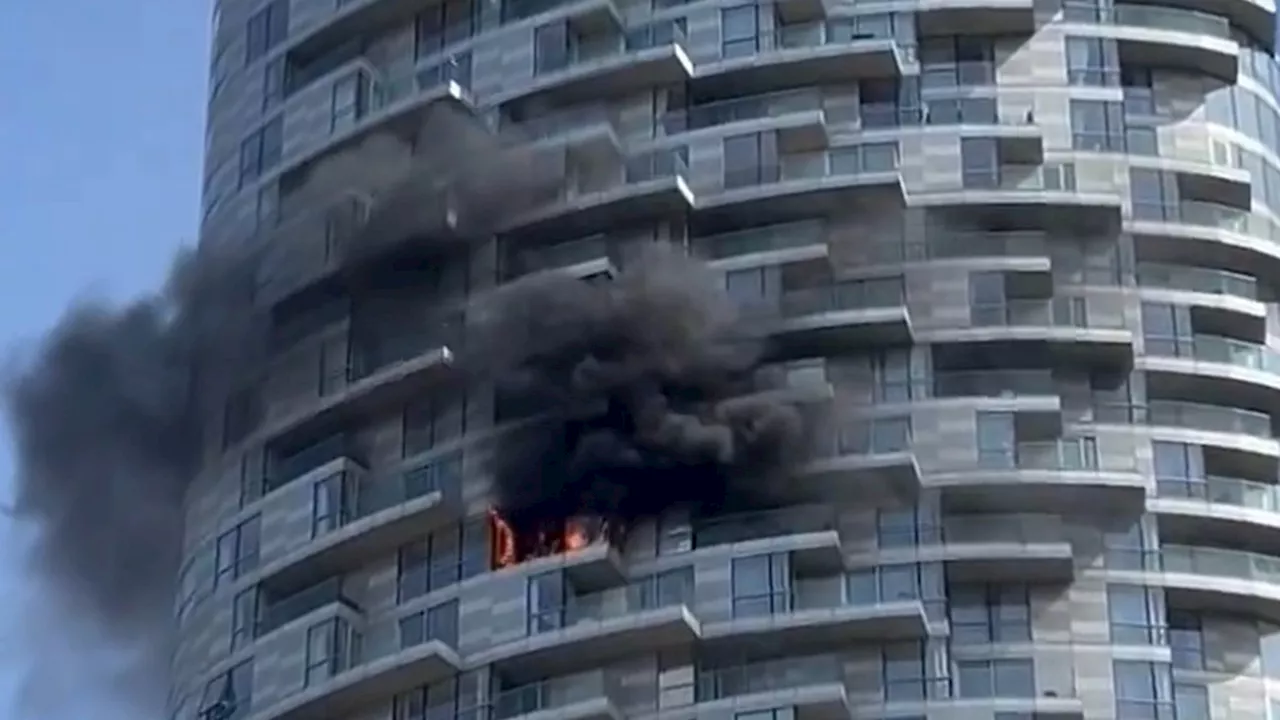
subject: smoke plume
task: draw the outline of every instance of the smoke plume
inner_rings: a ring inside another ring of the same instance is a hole
[[[551,150],[529,151],[512,132],[495,138],[450,103],[428,109],[417,132],[432,153],[408,154],[403,139],[383,134],[328,159],[309,173],[307,187],[289,200],[296,210],[321,216],[335,197],[352,198],[344,189],[355,187],[372,208],[350,237],[331,238],[322,223],[289,224],[267,249],[243,244],[181,252],[162,291],[119,307],[84,300],[69,310],[30,357],[7,377],[7,410],[15,441],[18,489],[13,515],[35,530],[29,569],[94,631],[76,634],[137,652],[120,652],[115,667],[95,666],[102,684],[151,710],[163,696],[182,539],[184,494],[199,469],[229,392],[253,385],[263,373],[271,322],[269,306],[319,272],[340,272],[351,285],[376,284],[376,279],[353,277],[378,256],[413,242],[419,253],[458,247],[458,242],[488,233],[561,185],[564,175]],[[61,662],[31,662],[24,696],[57,699]]]
[[[534,550],[528,544],[576,516],[593,515],[625,528],[633,520],[682,505],[695,512],[719,512],[734,507],[769,503],[773,484],[796,459],[803,424],[795,407],[766,393],[758,372],[764,347],[760,321],[743,315],[704,266],[657,244],[641,254],[611,283],[587,283],[566,275],[536,277],[508,286],[478,310],[480,335],[468,364],[493,374],[504,403],[527,420],[497,440],[492,465],[498,509],[514,532],[519,556]]]

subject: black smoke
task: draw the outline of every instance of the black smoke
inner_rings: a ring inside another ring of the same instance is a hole
[[[536,543],[572,519],[587,516],[605,520],[614,529],[680,506],[697,513],[717,513],[772,503],[778,483],[797,459],[803,433],[801,414],[761,379],[767,323],[740,310],[709,270],[670,247],[654,245],[627,263],[620,276],[609,282],[588,283],[560,273],[534,277],[507,287],[478,310],[480,335],[466,363],[492,374],[502,401],[520,421],[496,440],[492,460],[497,509],[515,534],[517,557],[536,552]]]
[[[313,168],[306,191],[292,202],[301,211],[323,210],[344,186],[377,190],[367,222],[337,247],[315,225],[274,236],[267,252],[249,243],[181,251],[162,290],[121,306],[88,300],[77,303],[8,374],[5,400],[16,452],[16,497],[12,516],[34,533],[29,565],[33,578],[47,584],[86,630],[68,634],[96,647],[70,653],[86,657],[103,642],[130,652],[106,653],[115,660],[94,664],[102,687],[114,688],[146,716],[163,696],[173,625],[176,578],[183,540],[183,503],[193,478],[214,459],[227,396],[260,380],[269,344],[272,300],[299,288],[318,271],[331,272],[353,286],[369,285],[375,257],[411,246],[422,256],[456,247],[523,212],[563,180],[562,168],[509,133],[495,138],[452,105],[437,105],[426,113],[417,134],[432,151],[409,157],[399,137],[378,136]],[[23,696],[45,699],[23,713],[47,717],[48,703],[60,697],[59,662],[50,656],[30,663]]]

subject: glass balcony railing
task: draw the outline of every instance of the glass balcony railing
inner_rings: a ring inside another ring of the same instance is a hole
[[[653,575],[631,583],[625,587],[584,594],[570,594],[564,604],[547,607],[531,607],[528,619],[528,631],[530,635],[567,629],[583,622],[596,622],[638,613],[689,604],[693,598],[692,576],[687,573],[674,572]]]
[[[1280,585],[1280,558],[1250,552],[1201,547],[1167,546],[1158,551],[1159,566],[1164,572],[1195,574],[1216,577],[1256,581]]]
[[[692,529],[695,547],[700,548],[721,544],[726,544],[803,533],[833,531],[838,529],[837,517],[828,507],[798,508],[726,515],[695,523]]]
[[[984,232],[963,232],[940,234],[925,241],[920,241],[876,242],[869,247],[872,263],[892,263],[944,259],[955,259],[985,257],[1049,257],[1047,233],[1032,231]]]
[[[492,720],[503,720],[539,712],[555,711],[582,702],[594,701],[603,698],[617,704],[623,692],[619,682],[602,671],[582,675],[552,678],[501,691],[495,696],[492,705]]]
[[[684,45],[685,33],[680,24],[673,21],[666,21],[627,30],[624,36],[611,34],[570,38],[569,46],[557,52],[541,53],[535,59],[535,76],[574,69],[578,66],[592,64],[654,48],[670,45]]]
[[[843,682],[843,669],[834,656],[810,656],[812,657],[788,658],[743,664],[726,667],[698,670],[695,683],[694,702],[708,702],[752,694],[773,692],[828,683],[835,684]]]
[[[1198,501],[1208,505],[1225,505],[1280,513],[1280,488],[1273,484],[1219,476],[1211,476],[1203,479],[1157,478],[1157,493],[1160,498]]]
[[[970,306],[971,326],[976,327],[1024,327],[1123,328],[1123,319],[1119,314],[1109,319],[1089,316],[1087,300],[1083,297],[1059,296],[1041,300],[1012,300],[1001,303],[975,304]]]
[[[666,134],[674,134],[741,121],[783,116],[789,114],[822,109],[822,99],[820,94],[807,90],[768,93],[708,103],[665,113],[660,122]]]
[[[935,374],[933,384],[933,396],[939,398],[972,397],[985,397],[992,398],[1026,396],[1056,396],[1058,393],[1051,370],[1023,370],[977,371],[942,371]]]
[[[900,278],[881,280],[858,280],[784,291],[781,297],[780,304],[783,316],[792,318],[830,312],[865,309],[900,307],[904,304],[905,290]]]
[[[1258,298],[1257,280],[1250,276],[1223,270],[1156,263],[1140,263],[1137,268],[1137,282],[1141,286],[1232,296],[1254,300]]]
[[[1126,463],[1116,467],[1101,467],[1096,438],[1086,437],[1034,442],[1024,442],[1005,448],[979,449],[978,461],[979,467],[990,469],[1011,469],[1091,472],[1112,471],[1124,471],[1136,468],[1136,461],[1132,458]]]
[[[1060,518],[1052,515],[1030,514],[1000,514],[987,516],[980,515],[947,517],[943,521],[942,530],[943,542],[961,544],[1006,543],[1023,544],[1065,542],[1068,536]]]
[[[1164,401],[1156,400],[1150,402],[1146,409],[1146,422],[1153,425],[1194,428],[1208,431],[1243,434],[1263,438],[1273,437],[1271,416],[1266,413],[1242,409],[1181,401]]]
[[[522,250],[506,265],[505,274],[509,279],[541,271],[559,269],[611,257],[611,247],[607,237],[602,235],[553,244],[548,246]]]
[[[318,537],[363,518],[439,491],[447,498],[457,497],[461,489],[463,469],[463,454],[458,452],[435,458],[398,475],[379,479],[372,482],[360,483],[350,473],[338,473],[317,483],[313,501],[313,536]]]
[[[332,578],[266,605],[256,635],[262,636],[290,622],[327,605],[336,603],[343,605],[356,612],[360,612],[360,607],[343,593],[341,579]]]
[[[840,427],[815,434],[815,455],[819,457],[869,456],[905,452],[911,448],[911,423],[909,417],[891,417],[849,422]]]
[[[1150,5],[1116,4],[1114,11],[1114,24],[1163,30],[1175,31],[1224,39],[1230,39],[1230,24],[1225,18],[1207,13],[1177,8]]]
[[[1280,357],[1274,349],[1266,346],[1225,337],[1206,335],[1197,335],[1183,338],[1149,337],[1145,338],[1146,353],[1153,356],[1186,358],[1209,363],[1218,363],[1267,372],[1280,372]]]
[[[535,141],[563,136],[586,129],[599,128],[606,128],[614,129],[618,127],[619,117],[618,112],[606,106],[593,105],[557,111],[512,123],[514,130],[518,135]]]
[[[390,366],[405,362],[441,348],[457,349],[463,342],[466,317],[460,312],[444,314],[434,321],[428,321],[411,333],[402,330],[392,333],[382,333],[374,329],[360,334],[358,326],[353,325],[347,376],[348,382],[357,382]]]
[[[708,259],[721,259],[743,255],[807,246],[825,242],[823,221],[814,220],[779,224],[692,239],[696,254]]]

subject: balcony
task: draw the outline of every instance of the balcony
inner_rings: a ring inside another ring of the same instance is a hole
[[[927,241],[910,240],[879,242],[866,248],[868,265],[889,265],[920,262],[945,262],[975,268],[997,270],[1042,276],[1045,280],[1044,287],[1052,288],[1050,252],[1048,234],[1037,231],[1005,231],[977,232],[958,231],[932,234]]]
[[[1122,198],[1116,190],[1090,191],[1078,188],[1074,164],[1056,164],[1009,163],[983,169],[966,171],[953,189],[912,194],[911,206],[936,207],[960,216],[974,216],[986,222],[1008,223],[1023,227],[1034,226],[1093,233],[1114,231],[1121,223]]]
[[[1134,575],[1137,582],[1164,587],[1169,606],[1187,610],[1203,610],[1264,618],[1274,622],[1280,619],[1280,558],[1250,552],[1204,547],[1167,545],[1144,555],[1142,570],[1118,569],[1111,572],[1111,576]]]
[[[815,150],[825,147],[828,139],[821,94],[809,90],[789,90],[707,103],[665,113],[659,121],[666,136],[692,134],[688,141],[701,140],[702,130],[714,129],[714,136],[769,131],[777,132],[778,149],[783,152],[801,152]]]
[[[618,129],[621,121],[617,111],[606,104],[574,107],[557,110],[519,121],[514,131],[520,138],[536,147],[563,147],[567,149],[572,160],[587,162],[596,161],[616,161],[624,157],[623,143]]]
[[[732,617],[703,624],[702,635],[703,644],[714,652],[731,654],[761,647],[781,647],[795,653],[832,651],[851,643],[919,639],[929,636],[929,623],[923,602],[919,600],[887,601],[873,604],[851,603],[836,594],[798,592],[755,598],[735,598]]]
[[[302,618],[317,610],[330,605],[340,605],[357,615],[362,612],[361,608],[343,592],[341,578],[331,578],[285,597],[269,602],[264,606],[261,619],[256,628],[255,637],[262,637],[294,621]]]
[[[1035,299],[1011,299],[1001,303],[970,305],[968,327],[945,327],[916,330],[917,338],[935,343],[957,343],[1007,347],[1016,352],[1040,352],[1042,356],[1064,362],[1100,363],[1112,365],[1128,365],[1132,358],[1132,333],[1124,326],[1124,306],[1119,296],[1103,296],[1089,297],[1059,295],[1051,298]]]
[[[1144,261],[1159,261],[1232,270],[1239,273],[1247,273],[1267,282],[1280,281],[1280,228],[1274,221],[1238,208],[1216,203],[1187,201],[1175,206],[1135,206],[1128,228],[1134,237],[1136,256]]]
[[[726,168],[721,187],[704,190],[698,187],[696,205],[699,214],[713,223],[719,220],[741,224],[774,222],[797,217],[820,215],[838,208],[870,207],[886,202],[900,208],[905,204],[905,197],[898,165],[898,147],[896,142],[841,147],[822,151],[782,155],[777,162]]]
[[[1062,512],[1066,507],[1096,512],[1098,508],[1108,508],[1117,513],[1140,512],[1145,501],[1146,481],[1132,456],[1107,457],[1104,463],[1095,438],[1079,438],[1050,441],[1020,442],[1013,448],[981,452],[973,468],[965,470],[948,470],[931,475],[927,487],[940,489],[945,508],[958,512]]]
[[[617,271],[613,258],[613,251],[607,236],[595,236],[546,246],[519,249],[508,262],[504,263],[504,277],[509,280],[533,274],[549,272],[564,273],[583,280],[595,278],[613,277]]]
[[[563,606],[541,609],[530,613],[527,637],[479,652],[469,660],[477,664],[494,663],[501,672],[519,676],[530,676],[567,673],[600,666],[614,659],[641,655],[695,642],[701,633],[701,626],[691,613],[692,588],[685,585],[671,586],[662,584],[657,576],[652,576],[623,587],[612,588],[599,592],[570,595]]]
[[[670,20],[634,28],[612,27],[605,31],[585,32],[566,27],[565,47],[557,53],[542,54],[536,57],[533,80],[494,100],[494,104],[535,96],[549,104],[562,105],[629,95],[644,89],[684,82],[693,74],[693,66],[684,49],[686,39],[680,26]]]
[[[253,720],[312,720],[357,714],[360,709],[411,689],[443,680],[463,670],[463,664],[458,655],[453,638],[427,638],[415,644],[407,644],[400,636],[397,618],[389,621],[356,628],[345,645],[350,651],[326,667],[314,676],[309,675],[301,689],[278,700],[253,715]]]
[[[804,77],[813,85],[844,84],[870,78],[891,78],[901,76],[905,60],[901,49],[895,39],[856,33],[852,22],[835,20],[786,26],[737,44],[731,57],[699,64],[692,80],[699,96],[725,97],[754,94],[793,88],[797,77]]]
[[[631,156],[603,168],[583,168],[575,181],[562,188],[538,210],[522,215],[508,225],[503,234],[507,238],[534,241],[588,236],[607,232],[625,224],[688,210],[693,205],[693,196],[687,183],[688,169],[683,149],[646,152]]]
[[[310,533],[298,542],[287,545],[282,555],[266,558],[259,572],[263,587],[286,589],[304,587],[311,582],[358,567],[373,557],[392,552],[399,546],[459,514],[463,460],[461,454],[451,454],[409,466],[397,475],[360,482],[358,477],[345,473],[337,473],[316,481],[311,496]]]
[[[1158,515],[1162,536],[1172,542],[1208,542],[1240,545],[1271,553],[1280,553],[1280,489],[1274,484],[1229,477],[1211,476],[1204,478],[1157,478],[1157,497],[1148,502],[1149,510]]]
[[[1146,371],[1148,376],[1148,392],[1158,395],[1201,399],[1226,406],[1243,407],[1258,407],[1260,402],[1280,412],[1280,355],[1269,347],[1225,337],[1206,335],[1172,338],[1149,337],[1145,339],[1145,355],[1135,361],[1138,368]]]
[[[1062,404],[1059,389],[1050,370],[1010,370],[949,371],[935,370],[930,396],[936,399],[967,398],[970,404],[984,411],[1015,412],[1015,422],[1019,432],[1044,437],[1058,437],[1062,427]]]
[[[734,555],[748,555],[756,553],[788,553],[793,571],[812,575],[827,572],[836,572],[843,568],[843,553],[836,516],[827,506],[816,506],[718,516],[696,522],[693,527],[693,546],[698,549],[721,545],[733,545]]]
[[[1059,516],[1053,515],[990,516],[974,515],[960,515],[943,519],[943,542],[938,558],[946,564],[948,580],[963,582],[1067,582],[1074,577],[1073,549]],[[927,561],[929,550],[921,548],[920,561]]]
[[[975,28],[982,28],[984,33],[997,34],[1030,35],[1035,29],[1032,0],[922,0],[917,11],[920,35],[929,37],[963,35]]]
[[[1237,78],[1239,47],[1231,37],[1230,24],[1226,18],[1200,11],[1140,4],[1117,4],[1114,9],[1113,27],[1107,36],[1117,38],[1121,63],[1181,69],[1204,73],[1232,84]]]
[[[608,675],[606,671],[592,671],[576,675],[551,678],[499,691],[492,701],[492,720],[623,720],[619,698],[624,697],[624,691],[617,679]]]
[[[911,426],[908,418],[878,418],[873,420],[846,421],[836,427],[821,423],[813,434],[814,446],[813,459],[800,469],[789,487],[798,499],[820,502],[856,501],[864,504],[877,505],[893,500],[903,500],[915,498],[920,489],[920,470],[911,451]]]
[[[828,252],[824,223],[820,220],[807,220],[764,226],[693,238],[691,242],[696,256],[704,259],[713,270],[727,272],[744,269],[826,259]]]
[[[686,708],[701,714],[717,715],[723,711],[741,714],[784,706],[793,706],[795,720],[847,720],[851,712],[844,683],[843,668],[835,656],[810,656],[796,658],[792,657],[698,670],[694,684],[663,691],[663,713]]]
[[[1178,430],[1186,430],[1228,436],[1207,441],[1202,437],[1198,438],[1200,442],[1273,457],[1280,457],[1280,442],[1274,437],[1271,415],[1262,412],[1230,407],[1182,401],[1151,400],[1147,406],[1145,415],[1147,424]]]
[[[1193,326],[1235,337],[1261,342],[1265,340],[1266,308],[1258,299],[1257,279],[1253,276],[1224,270],[1173,265],[1151,262],[1139,262],[1137,269],[1137,283],[1143,291],[1143,297],[1155,301],[1190,306]]]
[[[855,280],[782,291],[780,302],[781,323],[773,335],[780,353],[790,357],[821,357],[846,351],[850,347],[901,343],[910,341],[911,328],[903,286],[900,280],[878,281]]]

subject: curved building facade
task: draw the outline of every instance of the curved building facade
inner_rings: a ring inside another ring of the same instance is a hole
[[[1280,321],[1280,89],[1272,0],[560,0],[224,0],[216,7],[201,242],[282,248],[261,297],[273,307],[272,358],[260,379],[232,395],[188,500],[170,706],[177,720],[667,719],[1280,720]],[[468,333],[460,300],[527,273],[561,268],[589,278],[623,265],[634,243],[676,242],[721,272],[733,297],[777,305],[788,359],[777,367],[814,419],[813,456],[793,481],[794,508],[709,520],[671,514],[631,529],[622,548],[591,539],[570,551],[509,564],[481,472],[484,439],[500,431],[505,416],[491,389],[461,386],[454,360]],[[495,221],[484,207],[422,202],[433,175],[414,175],[417,160],[487,153],[496,132],[515,123],[534,140],[555,192],[532,192],[513,169],[496,200],[531,197],[515,214]],[[429,251],[431,262],[402,263],[387,283],[346,284],[330,272],[350,236]],[[432,132],[442,111],[466,131]]]

